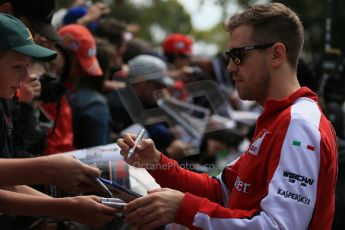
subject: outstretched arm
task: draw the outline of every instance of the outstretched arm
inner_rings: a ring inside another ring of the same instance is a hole
[[[30,195],[37,196],[45,197],[49,197],[48,195],[37,190],[28,186],[24,185],[17,185],[15,186],[1,186],[0,189],[1,189],[18,193]]]
[[[100,198],[95,196],[83,196],[60,198],[56,198],[36,196],[28,195],[9,191],[1,190],[0,188],[0,213],[29,216],[50,216],[58,218],[76,221],[87,224],[94,225],[100,225],[113,219],[114,215],[117,211],[116,209],[102,204],[100,202]]]
[[[92,191],[94,183],[93,178],[100,176],[100,172],[98,168],[87,165],[70,156],[59,154],[55,155],[25,159],[0,159],[0,186],[15,185],[20,185],[24,184],[29,185],[36,184],[55,185],[66,191]]]

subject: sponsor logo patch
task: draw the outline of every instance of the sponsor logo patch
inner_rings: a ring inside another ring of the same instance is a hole
[[[259,151],[262,143],[266,135],[270,133],[268,130],[262,129],[255,139],[250,145],[248,148],[247,152],[255,156],[258,156]]]
[[[284,171],[283,173],[283,177],[286,178],[288,178],[288,181],[291,183],[295,183],[296,181],[300,182],[300,185],[304,187],[309,186],[307,185],[312,185],[314,182],[314,180],[310,178],[297,174],[288,171]]]
[[[287,190],[284,190],[280,188],[278,188],[277,194],[284,197],[285,199],[289,199],[294,200],[299,203],[302,203],[308,205],[310,204],[310,199],[303,195],[298,194],[291,192]]]
[[[234,186],[237,191],[244,193],[248,193],[248,189],[249,190],[251,185],[248,183],[243,182],[239,177],[240,176],[237,176]]]

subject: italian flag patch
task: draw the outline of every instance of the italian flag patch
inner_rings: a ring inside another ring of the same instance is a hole
[[[293,146],[302,147],[307,149],[311,151],[315,151],[315,147],[311,145],[305,144],[298,140],[293,140],[292,144]]]

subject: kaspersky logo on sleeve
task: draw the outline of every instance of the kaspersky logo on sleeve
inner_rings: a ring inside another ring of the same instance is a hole
[[[256,136],[254,140],[250,145],[247,150],[247,152],[255,156],[257,156],[259,152],[261,145],[266,135],[270,133],[270,131],[264,129],[262,130],[261,130],[259,134]]]

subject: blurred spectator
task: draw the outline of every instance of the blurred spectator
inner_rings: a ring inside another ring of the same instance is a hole
[[[97,50],[96,56],[100,66],[103,72],[104,79],[111,79],[111,67],[113,66],[113,62],[114,62],[113,58],[115,54],[115,51],[109,41],[103,38],[100,38],[96,37],[95,39]]]
[[[96,50],[95,41],[90,32],[83,26],[75,24],[71,24],[60,28],[59,32],[62,39],[62,43],[64,48],[68,51],[69,61],[69,67],[70,67],[68,75],[66,77],[66,81],[68,89],[72,93],[75,89],[75,85],[81,77],[85,75],[96,76],[102,76],[103,73],[96,58]]]
[[[39,216],[52,216],[67,219],[71,219],[91,224],[99,224],[113,219],[113,214],[116,210],[99,203],[100,197],[80,197],[54,199],[26,185],[39,184],[55,184],[67,190],[83,191],[87,191],[85,184],[90,189],[94,183],[92,178],[97,178],[100,174],[98,169],[84,164],[70,156],[55,156],[53,157],[43,157],[31,159],[0,159],[1,166],[0,203],[0,223],[1,229],[28,229],[32,227],[30,220],[24,224],[18,221],[17,217],[12,215]],[[33,59],[50,61],[56,57],[56,53],[41,46],[36,45],[28,28],[23,25],[19,20],[6,14],[0,14],[1,46],[0,68],[1,72],[0,107],[0,146],[1,152],[4,156],[10,149],[10,143],[8,138],[11,129],[10,124],[10,114],[6,107],[3,107],[4,103],[13,97],[17,89],[21,87],[22,82],[29,77],[28,67]],[[95,217],[98,221],[90,220],[90,216]],[[104,212],[100,211],[103,207]],[[104,215],[108,216],[103,219]]]
[[[113,56],[114,57],[116,52],[115,50],[109,41],[102,38],[96,38],[97,54],[97,58],[102,69],[104,73],[103,93],[110,93],[115,90],[123,88],[127,85],[126,84],[125,82],[114,79],[112,72],[112,68],[114,64]],[[125,72],[121,71],[124,75],[125,75]]]
[[[13,140],[13,157],[17,158],[20,157],[42,156],[44,151],[46,140],[46,134],[50,124],[45,120],[44,122],[40,120],[40,112],[38,109],[38,103],[37,99],[41,94],[41,85],[39,79],[40,75],[44,73],[45,71],[44,67],[41,62],[32,62],[28,69],[29,77],[24,82],[22,86],[17,93],[17,98],[12,100],[11,108],[13,124],[13,130],[12,134]],[[38,93],[32,92],[34,85],[37,81],[39,84],[40,88]]]
[[[110,19],[104,20],[99,23],[97,27],[94,31],[95,36],[106,39],[107,40],[112,44],[115,50],[115,51],[113,59],[112,74],[122,69],[123,59],[123,55],[125,51],[127,43],[126,35],[127,33],[126,24],[117,20],[112,18],[113,19]]]
[[[156,57],[149,55],[138,55],[138,56],[130,60],[128,64],[129,70],[128,76],[129,82],[136,93],[136,94],[141,100],[143,104],[145,109],[156,107],[156,102],[153,95],[154,91],[158,90],[165,86],[173,85],[174,81],[166,75],[168,72],[166,64],[160,59]]]
[[[74,138],[74,144],[77,149],[85,148],[109,143],[110,133],[109,122],[110,124],[110,115],[106,99],[103,96],[100,92],[102,90],[104,78],[103,72],[96,57],[96,46],[95,41],[90,32],[83,26],[75,24],[71,24],[63,27],[59,30],[65,48],[69,51],[71,60],[71,68],[68,77],[68,81],[72,84],[74,88],[69,96],[69,101],[72,106]]]
[[[186,66],[190,64],[190,60],[192,53],[192,47],[193,43],[192,39],[185,35],[178,33],[173,33],[166,37],[162,44],[163,52],[166,58],[167,58],[167,62],[171,64],[176,68],[178,69],[182,67]]]
[[[55,9],[55,0],[34,0],[30,1],[16,0],[12,0],[8,2],[10,2],[12,6],[12,11],[15,17],[19,18],[30,30],[36,43],[43,45],[48,48],[54,48],[55,42],[61,40],[55,28],[51,23],[53,14]]]
[[[88,10],[88,6],[84,5],[82,6],[74,6],[68,9],[63,19],[63,23],[64,25],[71,24],[75,24],[77,21],[79,19],[85,15],[87,15],[86,14]]]
[[[44,65],[37,62],[29,66],[30,80],[23,81],[23,87],[20,88],[18,94],[18,100],[15,99],[11,101],[11,112],[13,116],[13,143],[15,155],[16,157],[21,156],[42,155],[45,142],[46,128],[39,121],[40,114],[37,108],[37,98],[40,96],[42,87],[39,79],[41,74],[45,72]],[[10,1],[1,1],[0,6],[0,11],[6,13],[10,13],[19,19],[29,28],[35,42],[47,48],[51,48],[55,46],[55,42],[61,40],[55,28],[51,24],[52,15],[55,8],[55,0],[35,0],[31,1],[13,0]]]
[[[144,54],[153,53],[153,49],[151,45],[146,41],[144,39],[138,38],[134,38],[130,40],[129,40],[126,47],[125,51],[123,55],[123,62],[127,64],[129,60],[141,54]]]
[[[157,107],[155,99],[153,95],[155,91],[164,88],[173,84],[173,80],[167,76],[167,67],[166,63],[157,57],[148,55],[139,55],[128,61],[128,87],[133,91],[136,98],[128,98],[122,101],[117,93],[108,94],[108,99],[112,117],[115,122],[114,132],[119,133],[124,129],[133,123],[131,117],[136,116],[141,116],[138,114],[128,114],[126,107],[131,106],[137,106],[137,104],[132,102],[132,100],[137,102],[146,110],[148,110]],[[164,150],[168,147],[175,138],[173,134],[170,131],[166,123],[160,123],[151,125],[143,124],[147,130],[150,137],[156,140],[157,148]],[[128,88],[119,90],[120,93],[123,90],[128,90]]]
[[[95,4],[87,5],[88,4],[72,6],[73,7],[69,8],[63,18],[63,25],[71,24],[75,24],[75,23],[83,25],[88,27],[90,30],[94,30],[98,25],[99,21],[102,17],[110,12],[110,9],[107,4],[106,4],[102,2],[96,2]]]
[[[46,88],[50,91],[45,94],[43,90],[43,101],[40,105],[40,109],[49,121],[53,122],[53,126],[49,130],[47,134],[46,147],[45,145],[44,154],[48,155],[50,154],[61,153],[74,150],[73,140],[74,140],[72,117],[72,112],[65,93],[65,88],[63,84],[69,71],[69,61],[66,50],[61,45],[57,45],[55,50],[58,54],[57,58],[50,63],[49,68],[49,72],[44,75]]]

